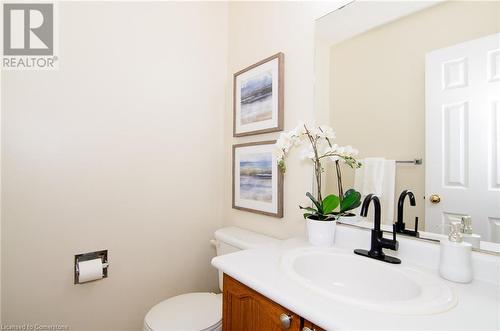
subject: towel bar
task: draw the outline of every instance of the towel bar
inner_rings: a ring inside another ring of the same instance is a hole
[[[420,157],[420,159],[408,160],[402,161],[404,160],[397,160],[396,163],[401,164],[407,164],[420,165],[424,162],[423,161]]]

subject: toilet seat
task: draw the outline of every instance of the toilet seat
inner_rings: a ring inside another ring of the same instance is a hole
[[[222,294],[208,293],[189,293],[173,297],[163,301],[154,306],[147,314],[144,320],[144,331],[212,331],[221,329],[222,321]]]

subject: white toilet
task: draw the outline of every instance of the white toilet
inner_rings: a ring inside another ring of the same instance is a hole
[[[144,331],[218,331],[222,330],[222,294],[208,293],[187,293],[170,298],[159,303],[149,310],[144,320]],[[277,244],[279,240],[236,227],[229,227],[220,229],[215,232],[215,239],[213,242],[217,251],[217,255],[221,255],[231,253],[240,250],[261,247],[267,245]],[[222,273],[219,271],[219,287],[222,291]]]

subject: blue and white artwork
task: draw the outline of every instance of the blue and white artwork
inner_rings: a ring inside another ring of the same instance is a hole
[[[259,142],[235,145],[233,147],[233,208],[267,215],[280,218],[283,217],[283,175],[278,169],[276,156],[273,154],[275,141],[265,141]]]
[[[241,82],[241,108],[241,123],[246,124],[258,122],[271,119],[272,117],[272,106],[273,84],[272,70],[268,70],[263,72],[262,72],[255,76]]]
[[[283,126],[283,90],[284,92],[283,83],[284,71],[283,66],[284,56],[281,52],[234,74],[234,120],[233,135],[236,137],[278,131],[282,130]]]
[[[269,153],[257,153],[255,154],[249,154],[243,155],[239,161],[240,165],[240,198],[243,199],[268,202],[272,202],[272,155]]]

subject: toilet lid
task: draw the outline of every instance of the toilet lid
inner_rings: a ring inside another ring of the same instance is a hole
[[[176,330],[189,331],[197,331],[209,329],[221,322],[222,316],[222,294],[206,293],[189,293],[170,298],[159,303],[152,308],[147,314],[145,318],[146,325],[153,331],[172,331]]]

